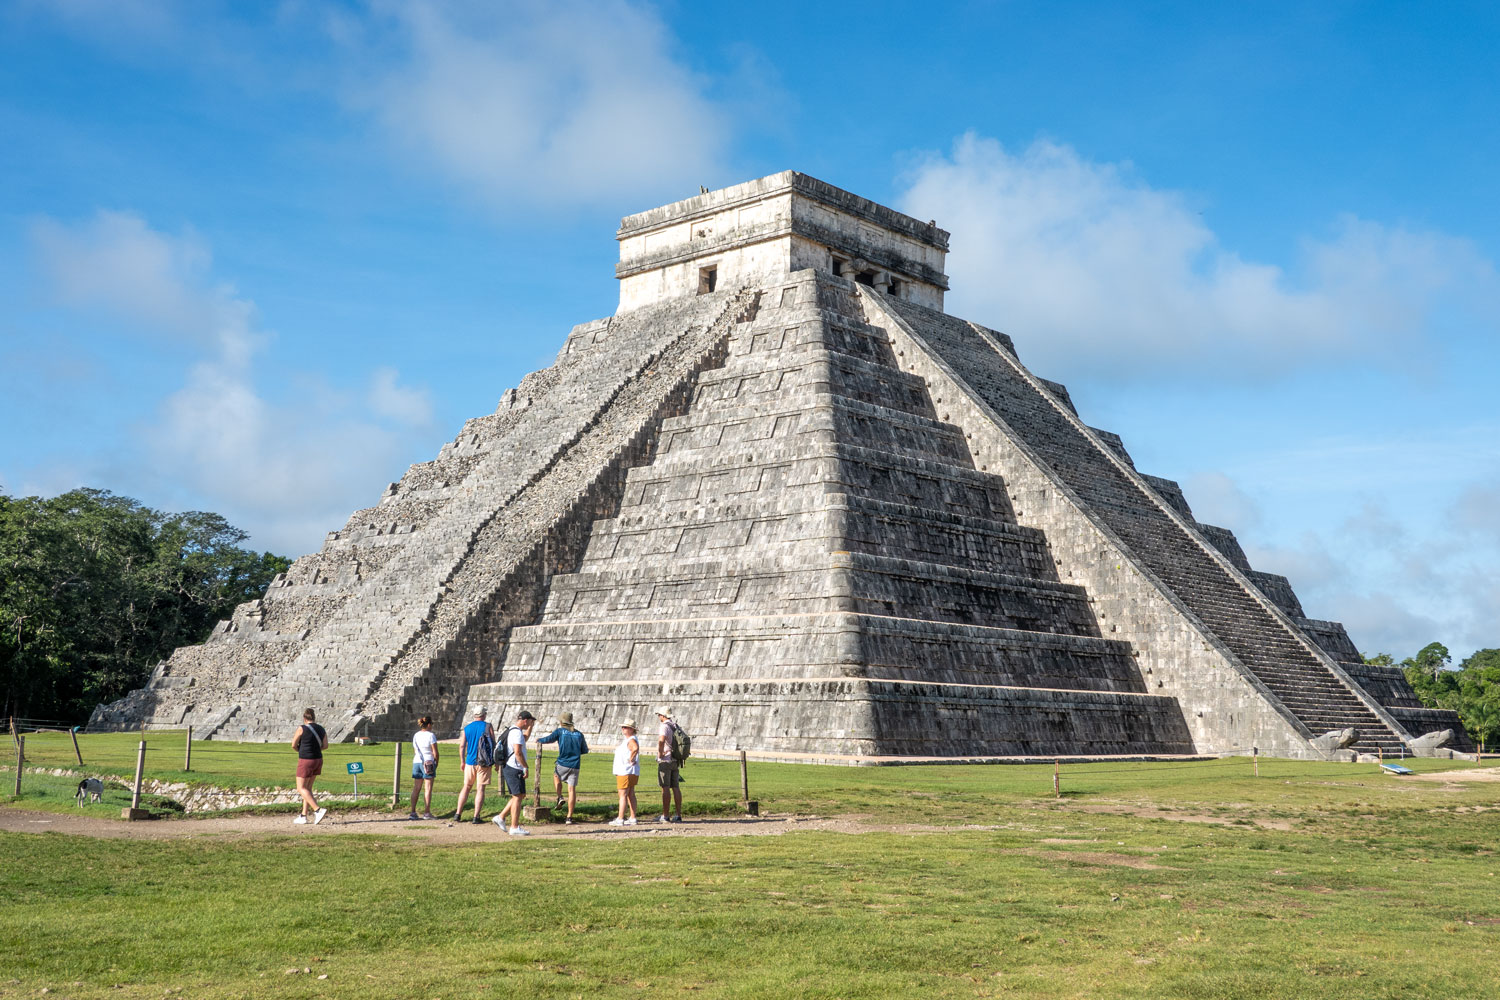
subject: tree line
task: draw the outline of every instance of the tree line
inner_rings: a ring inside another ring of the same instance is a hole
[[[1500,649],[1481,649],[1464,659],[1457,668],[1452,668],[1450,651],[1441,643],[1433,642],[1424,647],[1415,655],[1397,663],[1391,655],[1384,653],[1365,658],[1367,663],[1388,666],[1400,666],[1421,702],[1427,707],[1456,710],[1473,740],[1493,747],[1500,736]]]
[[[239,546],[249,536],[213,512],[165,513],[101,489],[78,489],[52,498],[0,496],[0,713],[26,718],[83,722],[98,703],[114,700],[144,684],[157,663],[177,647],[204,642],[217,621],[228,617],[235,605],[260,597],[273,577],[291,565],[288,558]]]

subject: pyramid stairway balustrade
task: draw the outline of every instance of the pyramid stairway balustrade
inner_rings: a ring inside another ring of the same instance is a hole
[[[972,324],[898,300],[886,299],[882,304],[920,334],[995,413],[1004,413],[1004,422],[1126,546],[1243,666],[1250,670],[1311,735],[1352,726],[1362,734],[1358,749],[1397,751],[1407,736],[1398,725],[1341,678],[1326,655],[1279,620],[1279,610],[1248,581],[1236,580],[1237,570],[1206,541],[1200,541],[1170,504],[1158,496],[1108,446],[1093,440],[1071,409],[1027,374],[1009,348]]]

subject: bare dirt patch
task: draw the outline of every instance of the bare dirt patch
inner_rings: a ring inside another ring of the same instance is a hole
[[[1261,829],[1288,831],[1294,827],[1292,821],[1286,819],[1249,816],[1199,814],[1173,810],[1165,810],[1148,804],[1114,802],[1110,803],[1070,804],[1066,809],[1073,811],[1133,816],[1139,818],[1154,819],[1225,826],[1243,826],[1248,822]]]
[[[1404,781],[1421,781],[1447,783],[1500,782],[1500,768],[1480,768],[1473,769],[1420,773],[1400,777]]]
[[[1163,870],[1169,867],[1152,863],[1140,857],[1109,852],[1039,851],[1026,851],[1025,853],[1047,858],[1056,858],[1088,864],[1103,866],[1118,866],[1144,870]]]

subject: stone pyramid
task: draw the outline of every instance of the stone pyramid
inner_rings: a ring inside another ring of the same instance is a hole
[[[1326,732],[1355,728],[1358,749],[1468,745],[1456,715],[1422,709],[1397,670],[1365,667],[1341,625],[1306,618],[1286,579],[1252,570],[1230,531],[1197,523],[1175,483],[1138,473],[1117,436],[1083,425],[1063,388],[1027,372],[1008,337],[942,312],[947,233],[801,174],[787,172],[626,218],[621,225],[621,312],[573,330],[553,367],[529,376],[437,456],[408,473],[200,646],[177,650],[143,690],[96,712],[96,725],[189,724],[220,739],[280,739],[306,704],[316,707],[335,738],[402,732],[421,713],[455,726],[468,702],[484,702],[500,720],[524,707],[543,718],[568,709],[585,733],[612,733],[620,720],[666,701],[704,749],[750,749],[799,758],[1260,752],[1327,756]]]

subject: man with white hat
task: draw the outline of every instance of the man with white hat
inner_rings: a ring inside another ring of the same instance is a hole
[[[680,771],[679,762],[675,757],[673,751],[674,744],[673,737],[676,724],[672,719],[669,706],[662,705],[654,709],[660,723],[657,745],[657,764],[658,784],[662,791],[662,811],[657,822],[681,822],[682,795],[680,787]],[[674,807],[670,813],[668,807]]]
[[[477,786],[475,803],[472,822],[479,823],[486,789],[491,779],[496,745],[496,736],[493,727],[486,721],[487,711],[484,705],[475,705],[472,710],[473,720],[462,728],[460,740],[460,753],[463,764],[463,780],[454,817],[454,822],[461,822],[464,808],[470,789]]]

